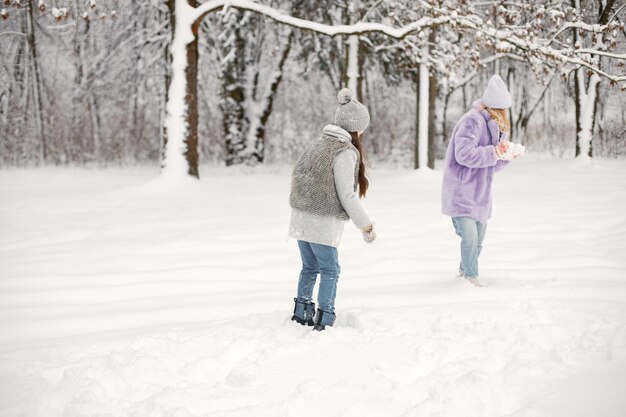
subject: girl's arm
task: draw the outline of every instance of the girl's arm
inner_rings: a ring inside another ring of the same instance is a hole
[[[354,151],[347,149],[336,155],[333,169],[335,185],[338,197],[341,204],[348,215],[359,229],[363,229],[372,223],[360,203],[358,195],[358,191],[354,191],[354,183],[355,179],[354,174],[357,161],[357,156]]]
[[[459,129],[454,137],[455,145],[455,159],[459,164],[469,168],[483,168],[496,165],[498,159],[495,151],[495,147],[491,145],[479,146],[480,134],[480,127],[477,122],[470,117],[464,120],[463,124]]]

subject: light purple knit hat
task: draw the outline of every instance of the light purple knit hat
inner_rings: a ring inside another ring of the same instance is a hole
[[[489,79],[487,87],[482,97],[481,102],[485,107],[500,109],[509,108],[512,106],[512,98],[503,80],[499,75],[495,74]]]

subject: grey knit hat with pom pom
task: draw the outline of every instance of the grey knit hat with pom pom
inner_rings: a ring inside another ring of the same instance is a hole
[[[340,127],[349,132],[355,132],[364,131],[369,126],[370,120],[370,116],[366,107],[355,99],[352,98],[352,91],[347,88],[343,88],[338,94],[339,105],[335,114],[335,124]]]

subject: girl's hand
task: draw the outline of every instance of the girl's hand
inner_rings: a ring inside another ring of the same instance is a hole
[[[370,223],[370,224],[362,229],[361,230],[364,239],[366,243],[371,243],[375,241],[377,237],[375,232],[373,223]]]
[[[495,147],[495,151],[498,159],[501,160],[507,159],[506,154],[509,149],[510,142],[506,140],[504,140],[500,142]]]

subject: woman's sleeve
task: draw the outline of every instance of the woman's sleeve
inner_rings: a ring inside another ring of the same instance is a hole
[[[453,140],[455,141],[455,159],[459,164],[469,168],[483,168],[496,165],[498,161],[494,146],[490,145],[484,146],[479,146],[480,134],[480,128],[477,122],[471,118],[467,118],[458,130]]]
[[[371,223],[369,218],[360,203],[358,195],[358,191],[354,191],[355,171],[355,166],[357,162],[357,157],[354,151],[347,149],[336,155],[333,169],[335,185],[337,193],[340,203],[351,219],[360,230]]]
[[[496,165],[495,166],[495,171],[497,172],[501,170],[507,166],[511,162],[508,160],[498,160]]]

